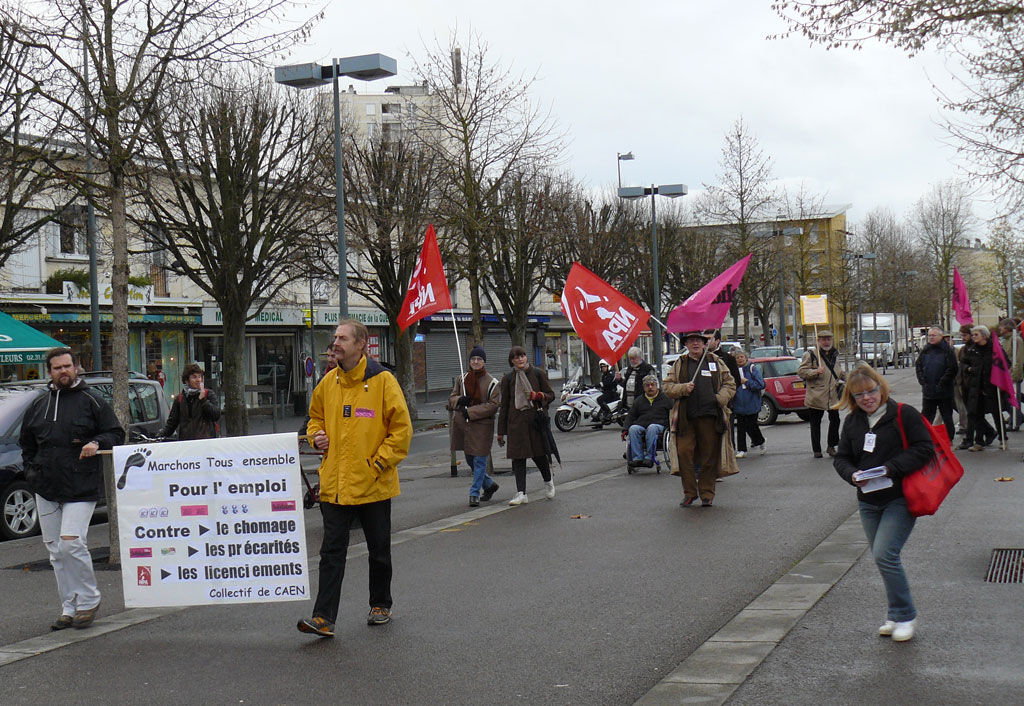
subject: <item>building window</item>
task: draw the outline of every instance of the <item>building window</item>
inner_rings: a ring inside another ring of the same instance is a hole
[[[67,255],[87,255],[86,228],[87,215],[86,206],[73,205],[65,208],[57,220],[59,232],[59,253]]]
[[[401,104],[394,103],[390,104],[381,104],[381,114],[388,114],[401,115]]]
[[[370,103],[365,105],[365,111],[367,116],[371,116],[376,114],[376,108],[375,104]]]
[[[814,245],[818,243],[819,235],[819,231],[818,224],[815,223],[810,226],[809,233],[808,241],[810,245]]]

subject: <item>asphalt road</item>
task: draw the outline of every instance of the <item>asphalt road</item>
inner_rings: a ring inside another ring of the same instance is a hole
[[[366,563],[364,557],[350,559],[335,640],[319,640],[296,632],[295,620],[311,611],[311,601],[224,607],[197,607],[4,666],[0,671],[0,703],[49,704],[70,699],[79,704],[296,704],[329,700],[347,704],[631,704],[851,514],[856,500],[833,472],[829,460],[810,457],[807,425],[791,415],[766,431],[768,454],[739,460],[742,472],[719,483],[715,507],[681,509],[679,479],[650,472],[627,476],[620,457],[624,447],[614,430],[555,433],[565,462],[555,482],[594,481],[563,489],[552,502],[541,498],[539,474],[530,473],[531,502],[395,545],[394,622],[380,629],[366,626]],[[393,525],[396,532],[467,512],[469,478],[450,478],[445,434],[420,432],[413,453],[402,466],[402,495],[394,502]],[[34,581],[42,618],[5,625],[5,644],[41,633],[52,612],[52,575],[0,572],[0,594],[23,595],[19,581]],[[123,611],[117,574],[106,571],[103,615]],[[306,513],[309,547],[315,552],[323,532],[317,510]],[[497,476],[502,487],[492,505],[506,503],[514,488],[510,475]],[[511,465],[499,455],[495,463],[500,474]]]

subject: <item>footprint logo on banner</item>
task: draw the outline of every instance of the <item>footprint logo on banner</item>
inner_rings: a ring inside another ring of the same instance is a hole
[[[148,449],[140,447],[133,452],[127,459],[123,470],[116,484],[117,490],[123,490],[125,487],[128,470],[135,467],[142,467],[152,452]]]

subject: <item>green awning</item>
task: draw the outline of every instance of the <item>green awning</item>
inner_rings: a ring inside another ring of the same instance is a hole
[[[49,349],[64,345],[30,326],[19,321],[0,311],[0,364],[7,364],[12,365],[45,361],[45,354]]]

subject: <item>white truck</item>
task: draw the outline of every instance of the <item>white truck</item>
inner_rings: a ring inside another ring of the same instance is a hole
[[[870,361],[873,367],[883,367],[891,365],[909,364],[910,352],[908,348],[908,330],[906,317],[902,314],[890,313],[861,313],[857,336],[857,355],[861,360]]]

